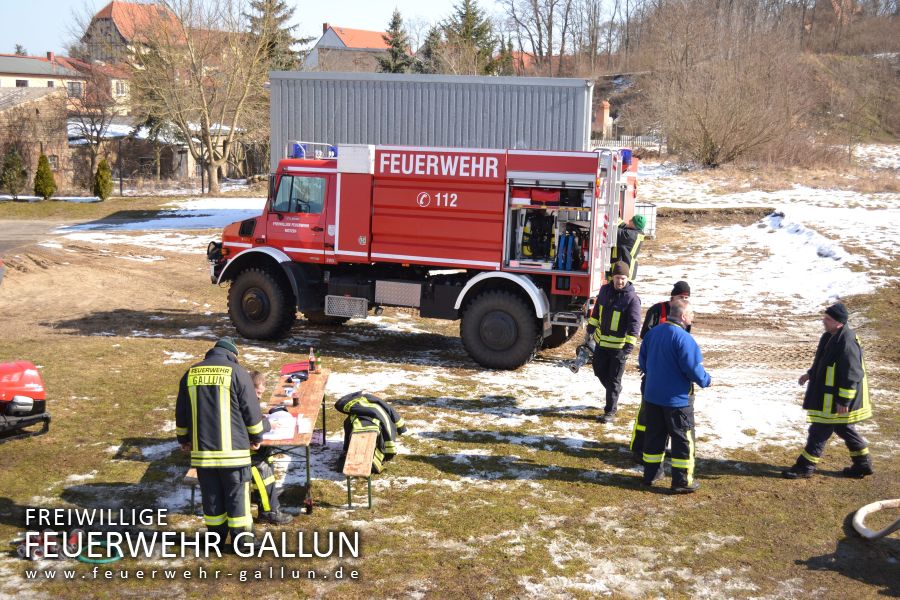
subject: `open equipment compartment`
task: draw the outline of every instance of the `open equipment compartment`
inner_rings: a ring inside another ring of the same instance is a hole
[[[594,185],[592,181],[576,180],[510,179],[507,183],[507,230],[504,251],[504,264],[507,268],[529,272],[542,272],[587,274],[591,247],[591,208],[594,201]]]

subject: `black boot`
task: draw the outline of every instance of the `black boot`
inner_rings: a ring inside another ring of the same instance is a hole
[[[811,462],[801,455],[790,469],[782,471],[782,477],[788,479],[806,479],[811,478],[815,471],[815,465]]]
[[[868,455],[864,456],[856,456],[852,457],[853,465],[843,469],[843,475],[850,478],[861,479],[868,475],[873,475],[874,471],[872,467],[871,462]]]
[[[696,491],[700,488],[700,483],[696,481],[692,481],[689,485],[686,481],[678,483],[673,482],[671,489],[671,493],[676,494],[685,494],[692,493]]]
[[[290,523],[294,520],[291,515],[278,511],[271,511],[269,512],[261,512],[258,517],[259,522],[267,523],[277,525],[282,525]]]

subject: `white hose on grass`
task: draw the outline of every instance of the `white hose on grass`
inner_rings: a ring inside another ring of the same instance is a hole
[[[900,530],[900,517],[891,525],[879,531],[874,531],[865,527],[865,520],[868,515],[883,509],[895,509],[900,508],[900,499],[892,499],[890,500],[883,500],[866,505],[857,510],[853,518],[852,524],[855,530],[864,538],[870,540],[878,539],[886,536],[896,531]]]

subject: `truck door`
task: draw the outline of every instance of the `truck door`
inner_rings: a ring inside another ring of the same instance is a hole
[[[267,217],[267,236],[269,244],[281,249],[296,261],[322,263],[324,260],[326,217],[327,204],[327,194],[332,192],[331,175],[307,174],[285,174],[281,175],[277,187],[270,204]]]

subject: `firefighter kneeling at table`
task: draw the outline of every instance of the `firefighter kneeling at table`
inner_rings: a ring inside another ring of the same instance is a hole
[[[279,525],[289,524],[294,518],[280,510],[279,495],[281,491],[276,485],[276,479],[274,467],[274,455],[276,451],[268,447],[262,447],[251,453],[251,500],[258,505],[258,521]],[[261,410],[265,405],[263,398],[266,390],[265,377],[260,371],[252,371],[251,377]],[[263,417],[264,433],[271,431],[271,426],[267,417]]]
[[[182,449],[191,453],[191,466],[196,467],[201,491],[204,520],[209,531],[219,534],[220,548],[227,548],[225,543],[230,531],[232,547],[240,533],[252,531],[252,517],[250,509],[251,451],[259,448],[264,428],[263,420],[250,375],[237,361],[238,350],[232,338],[222,338],[207,352],[203,361],[192,366],[181,379],[176,404],[176,435]]]

